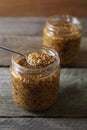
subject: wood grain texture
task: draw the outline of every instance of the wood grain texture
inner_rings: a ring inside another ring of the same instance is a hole
[[[23,35],[32,36],[42,36],[43,32],[43,28],[45,24],[46,20],[47,19],[43,17],[39,18],[41,17],[9,17],[1,18],[0,16],[0,34],[3,35],[21,35],[25,36]]]
[[[19,35],[26,36],[24,35],[29,36],[42,36],[43,34],[43,29],[45,25],[46,21],[46,18],[48,17],[0,17],[0,35]],[[83,36],[87,36],[87,18],[80,18],[81,24],[82,22],[83,30]]]
[[[55,14],[67,14],[65,13],[79,16],[87,16],[87,10],[86,12],[87,6],[87,1],[85,0],[81,0],[77,1],[73,0],[43,0],[45,1],[41,0],[31,0],[33,1],[27,0],[0,0],[0,16],[47,16]]]
[[[19,48],[23,46],[29,47],[27,46],[30,44],[37,44],[37,45],[41,44],[43,40],[42,41],[42,37],[37,37],[21,36],[8,36],[10,35],[6,36],[0,35],[0,41],[1,45],[2,45],[15,49]],[[83,38],[81,44],[80,54],[78,60],[75,62],[66,66],[62,66],[65,67],[87,67],[87,38]],[[3,66],[8,66],[12,63],[10,62],[11,56],[12,54],[3,50],[0,49],[0,65]]]
[[[81,118],[77,119],[73,119],[67,118],[69,119],[63,118],[7,118],[3,119],[0,119],[0,130],[86,130],[87,128],[87,120],[86,118],[82,119]]]
[[[87,117],[87,69],[62,69],[61,71],[60,82],[59,95],[57,101],[57,103],[49,109],[41,112],[29,112],[25,110],[24,110],[17,105],[13,100],[11,93],[11,81],[10,77],[9,68],[0,68],[0,117],[30,117],[57,117]]]

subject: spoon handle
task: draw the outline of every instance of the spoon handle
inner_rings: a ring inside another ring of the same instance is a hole
[[[0,48],[10,52],[18,54],[24,57],[25,57],[25,55],[14,50],[6,47],[4,46],[0,46]]]

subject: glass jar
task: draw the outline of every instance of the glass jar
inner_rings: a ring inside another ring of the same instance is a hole
[[[58,52],[60,58],[60,62],[62,65],[67,64],[77,59],[77,58],[79,54],[80,48],[80,44],[82,32],[82,27],[80,22],[78,18],[66,15],[61,15],[63,16],[53,16],[48,18],[45,26],[44,31],[43,38],[44,36],[43,43],[43,44],[47,46],[52,47]]]
[[[42,68],[27,68],[22,66],[17,63],[17,60],[21,58],[22,57],[16,54],[12,56],[12,64],[10,68],[11,72],[12,82],[12,89],[13,97],[16,103],[17,103],[22,107],[28,110],[30,110],[37,111],[46,109],[56,102],[56,101],[58,94],[59,79],[60,73],[60,60],[58,55],[56,51],[48,47],[42,46],[34,46],[32,48],[31,46],[23,48],[19,51],[27,55],[28,54],[30,54],[34,52],[38,52],[42,53],[42,52],[50,55],[54,57],[56,60],[52,63]]]

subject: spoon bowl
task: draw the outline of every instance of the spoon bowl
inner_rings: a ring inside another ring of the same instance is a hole
[[[32,61],[30,60],[28,56],[22,53],[18,52],[14,50],[4,46],[0,46],[0,50],[1,49],[8,51],[12,53],[16,53],[16,54],[20,55],[25,58],[28,64],[33,65]]]

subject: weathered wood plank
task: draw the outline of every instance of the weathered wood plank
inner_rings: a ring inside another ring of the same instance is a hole
[[[20,35],[25,36],[23,35],[32,36],[42,36],[43,32],[43,28],[45,24],[46,20],[46,17],[0,17],[0,34],[3,35]],[[87,18],[80,18],[81,24],[82,22],[83,30],[83,36],[87,36],[87,26],[86,28],[87,24]]]
[[[36,37],[22,36],[1,36],[0,34],[0,41],[1,45],[2,45],[15,49],[20,48],[22,46],[27,46],[27,48],[29,44],[34,44],[32,43],[39,45],[37,44],[41,44],[43,40],[42,41],[42,37]],[[81,47],[80,55],[77,61],[76,62],[71,64],[65,67],[87,67],[87,38],[84,37],[82,40]],[[10,53],[6,51],[4,51],[0,49],[0,65],[3,66],[9,66],[10,64],[11,53]]]
[[[11,93],[11,89],[10,78],[9,69],[7,68],[0,68],[0,116],[3,117],[19,117],[23,116],[28,117],[26,116],[37,117],[87,117],[87,69],[61,69],[60,83],[59,94],[57,102],[54,106],[49,109],[42,112],[27,112],[29,111],[24,110],[18,106],[18,105],[14,103]]]
[[[42,36],[43,30],[44,24],[45,26],[46,18],[44,17],[40,17],[42,18],[38,17],[3,17],[5,18],[0,17],[0,34],[7,35],[21,35],[25,36],[23,35],[36,36]]]
[[[82,119],[81,118],[77,119],[63,118],[7,118],[3,119],[0,119],[0,130],[21,130],[19,129],[24,130],[86,130],[87,128],[87,120],[86,118]]]

